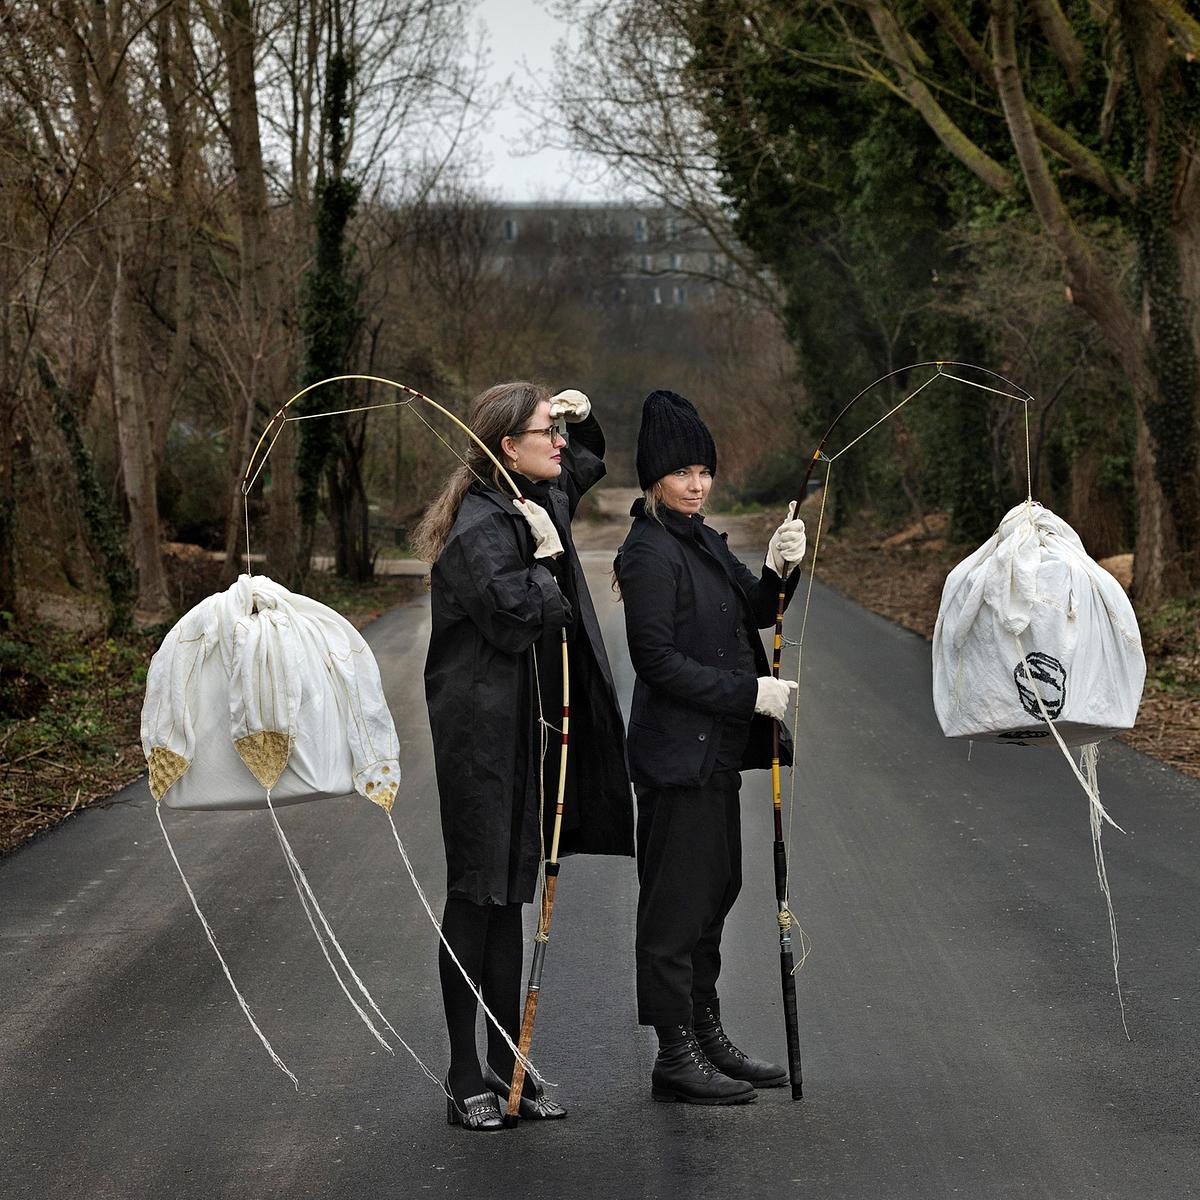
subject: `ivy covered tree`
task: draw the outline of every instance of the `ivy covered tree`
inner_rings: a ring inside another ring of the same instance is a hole
[[[607,155],[628,176],[634,163],[657,196],[690,202],[692,187],[732,214],[734,230],[781,284],[808,391],[820,411],[824,390],[846,395],[839,372],[868,380],[916,346],[963,345],[964,328],[929,314],[934,277],[955,264],[947,234],[1032,216],[1057,256],[1063,296],[1093,323],[1122,373],[1137,420],[1135,592],[1146,602],[1200,586],[1200,168],[1200,21],[1178,0],[766,0],[667,0],[650,7],[622,0],[599,8],[573,3],[579,47],[558,85],[574,101],[565,123],[577,146]],[[1133,246],[1134,271],[1110,250],[1115,241]],[[973,440],[958,449],[967,466],[979,449]],[[964,498],[976,491],[964,477],[950,490]]]
[[[351,273],[347,228],[358,203],[361,186],[348,170],[346,131],[352,116],[353,61],[342,43],[338,5],[334,5],[335,41],[327,62],[322,144],[313,204],[314,253],[303,291],[302,327],[305,343],[303,386],[349,371],[353,349],[362,324],[358,309],[358,285]],[[360,581],[373,572],[367,536],[367,502],[360,466],[365,438],[365,420],[360,416],[303,422],[297,459],[298,491],[303,547],[301,563],[308,563],[324,481],[338,573]],[[310,412],[335,411],[345,407],[354,390],[339,383],[310,394],[304,407]]]

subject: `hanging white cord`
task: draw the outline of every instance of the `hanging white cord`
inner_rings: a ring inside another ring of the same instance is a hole
[[[1106,821],[1121,832],[1125,832],[1108,814],[1100,801],[1096,766],[1099,747],[1094,743],[1084,747],[1077,766],[1048,712],[1029,664],[1019,635],[1013,635],[1025,669],[1026,681],[1036,700],[1040,713],[1068,764],[1088,797],[1089,803],[1089,824],[1097,875],[1106,903],[1110,933],[1113,970],[1122,1022],[1127,1040],[1131,1040],[1127,1024],[1119,973],[1119,945],[1114,910],[1104,862],[1101,841],[1103,822]]]
[[[1113,969],[1123,1028],[1128,1040],[1132,1041],[1128,1028],[1119,973],[1120,950],[1115,915],[1102,849],[1102,824],[1095,806],[1089,806],[1089,821],[1097,878],[1106,902],[1110,933]],[[1098,794],[1097,766],[1099,750],[1098,744],[1093,743],[1080,748],[1080,764],[1093,790]]]
[[[387,816],[398,848],[418,896],[440,940],[475,996],[485,1014],[502,1036],[505,1042],[528,1073],[540,1083],[550,1086],[557,1086],[546,1079],[520,1051],[518,1047],[485,1002],[480,989],[469,976],[444,934],[440,923],[434,913],[397,830],[392,815],[388,811]]]
[[[156,802],[155,808],[156,816],[171,856],[196,914],[241,1009],[261,1043],[274,1063],[293,1083],[298,1092],[299,1086],[297,1077],[276,1053],[256,1021],[246,1001],[237,987],[230,970],[218,946],[212,930],[198,903],[196,897],[177,856],[161,815],[161,804]]]
[[[280,824],[268,788],[267,803],[274,829],[295,887],[311,927],[325,958],[341,989],[363,1022],[383,1048],[390,1054],[395,1053],[349,990],[329,952],[326,936],[336,950],[340,959],[362,995],[387,1027],[396,1037],[401,1038],[380,1010],[350,963],[331,928],[313,892],[305,874]],[[409,1049],[418,1063],[436,1083],[437,1079]],[[324,936],[314,920],[314,912],[324,930]]]

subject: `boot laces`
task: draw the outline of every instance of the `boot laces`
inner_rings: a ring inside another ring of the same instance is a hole
[[[747,1055],[731,1042],[720,1021],[716,1019],[710,1029],[705,1030],[705,1035],[716,1040],[719,1046],[728,1053],[740,1060],[747,1060]]]
[[[689,1031],[687,1040],[688,1052],[697,1068],[706,1076],[715,1073],[716,1069],[708,1059],[704,1053],[695,1034]]]

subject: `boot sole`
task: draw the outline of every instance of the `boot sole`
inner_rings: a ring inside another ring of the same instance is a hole
[[[708,1106],[727,1106],[754,1103],[756,1099],[756,1093],[752,1090],[748,1093],[741,1093],[727,1097],[709,1098],[700,1098],[686,1095],[676,1091],[657,1088],[652,1088],[652,1097],[655,1101],[664,1102],[676,1102]]]

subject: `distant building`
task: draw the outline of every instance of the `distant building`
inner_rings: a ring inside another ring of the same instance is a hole
[[[565,258],[593,264],[593,288],[604,290],[598,298],[614,304],[677,306],[713,302],[716,282],[729,268],[717,240],[687,216],[665,206],[646,207],[599,203],[497,203],[492,253],[502,269],[522,274],[542,271]]]

